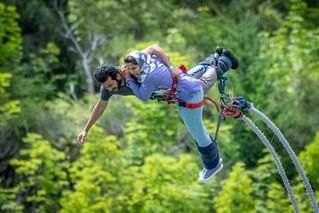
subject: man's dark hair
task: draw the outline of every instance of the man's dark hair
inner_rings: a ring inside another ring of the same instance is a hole
[[[111,77],[111,79],[116,80],[116,75],[118,74],[119,70],[120,69],[116,66],[114,66],[103,64],[103,65],[97,68],[94,74],[95,79],[99,82],[102,83],[103,83],[109,78],[107,77]]]
[[[130,55],[128,56],[124,59],[125,64],[126,63],[131,63],[137,65],[138,64],[137,60],[132,56]]]

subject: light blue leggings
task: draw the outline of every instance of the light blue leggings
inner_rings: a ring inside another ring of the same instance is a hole
[[[182,119],[188,131],[195,140],[196,141],[198,146],[202,147],[206,147],[212,143],[212,141],[207,130],[204,125],[203,122],[202,118],[203,106],[199,108],[191,109],[179,106],[178,105],[178,109]],[[187,102],[191,103],[195,103],[199,102],[203,100],[203,91],[202,88],[200,92],[195,93],[193,97],[189,100]]]

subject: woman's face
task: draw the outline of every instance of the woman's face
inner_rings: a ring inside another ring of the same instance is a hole
[[[125,67],[131,75],[137,78],[139,78],[140,74],[141,74],[140,70],[139,65],[131,63],[127,63],[126,62]]]

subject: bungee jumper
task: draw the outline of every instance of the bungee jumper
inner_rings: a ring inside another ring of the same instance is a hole
[[[151,95],[155,92],[157,97],[162,96],[169,103],[176,103],[180,115],[188,131],[195,141],[203,163],[203,168],[199,174],[198,181],[204,182],[209,180],[223,168],[222,158],[221,158],[217,141],[211,137],[203,123],[202,116],[204,101],[204,96],[205,82],[195,78],[187,73],[183,69],[179,69],[172,65],[163,50],[157,45],[142,51],[132,51],[124,59],[126,69],[129,71],[125,77],[126,83],[131,89],[134,95],[144,101],[157,98]],[[215,67],[215,79],[209,83],[214,84],[222,75],[230,69],[236,69],[238,66],[238,61],[231,52],[225,49],[221,49],[221,53],[216,62],[218,66],[215,66],[215,57],[210,57],[202,62],[197,66],[190,70],[191,73],[200,73],[205,65]]]
[[[124,95],[128,95],[132,94],[145,101],[149,99],[157,99],[160,93],[164,94],[168,93],[178,100],[178,109],[180,114],[187,129],[195,140],[199,152],[203,163],[204,167],[200,173],[198,180],[203,182],[207,181],[220,171],[223,166],[220,156],[217,142],[209,134],[202,121],[203,102],[204,93],[226,72],[230,69],[236,69],[238,66],[238,59],[229,51],[223,48],[220,56],[217,61],[214,53],[201,62],[187,73],[181,71],[172,65],[163,50],[157,45],[152,45],[144,50],[130,52],[125,59],[125,66],[119,67],[104,65],[98,68],[94,74],[96,80],[102,84],[100,95],[100,99],[95,106],[89,117],[88,121],[84,128],[79,134],[77,139],[80,144],[84,143],[89,130],[97,120],[103,113],[107,105],[109,99],[113,94]]]
[[[153,45],[141,51],[134,51],[128,54],[124,59],[125,65],[120,67],[103,65],[97,69],[94,75],[96,80],[101,83],[100,98],[93,109],[85,126],[78,136],[77,140],[79,144],[83,144],[90,129],[93,125],[104,112],[109,100],[112,95],[134,95],[140,99],[145,101],[150,99],[177,105],[180,115],[188,131],[194,139],[204,167],[200,173],[198,179],[201,183],[208,181],[222,169],[223,165],[220,155],[217,141],[219,128],[223,119],[229,118],[241,120],[246,123],[257,136],[270,152],[280,175],[295,212],[300,212],[290,184],[279,156],[267,138],[259,128],[246,116],[246,112],[250,112],[256,115],[273,131],[288,153],[297,171],[303,182],[314,212],[319,212],[316,198],[310,183],[302,167],[290,145],[277,126],[265,115],[254,107],[254,105],[241,96],[237,97],[231,97],[226,90],[226,83],[229,79],[223,75],[231,69],[236,69],[238,66],[238,61],[234,55],[228,50],[221,48],[217,48],[215,52],[187,72],[185,66],[175,67],[170,63],[169,59],[162,49],[157,45]],[[204,104],[211,104],[215,106],[219,114],[214,137],[209,134],[202,121],[202,113]],[[219,103],[212,98],[203,95],[214,85],[217,80],[218,88],[220,94]]]

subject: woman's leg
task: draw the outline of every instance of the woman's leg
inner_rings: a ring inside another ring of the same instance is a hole
[[[204,147],[209,145],[212,141],[210,137],[208,132],[203,123],[202,117],[203,107],[198,108],[194,109],[191,109],[179,106],[178,109],[184,123],[188,131],[195,140],[199,146]],[[203,100],[203,91],[197,93],[187,102],[194,103],[199,102]]]
[[[204,165],[206,169],[212,169],[216,167],[219,163],[219,153],[218,146],[216,141],[212,140],[208,132],[203,123],[202,116],[203,107],[198,108],[194,109],[190,109],[183,107],[178,106],[178,108],[183,121],[188,131],[195,140],[199,151],[201,153],[201,157]],[[196,93],[193,97],[189,102],[195,103],[201,101],[203,98],[203,91],[199,91],[201,92]]]

